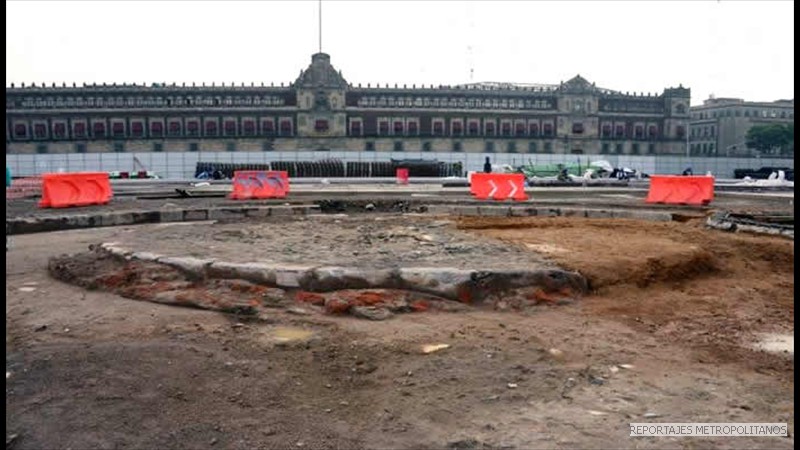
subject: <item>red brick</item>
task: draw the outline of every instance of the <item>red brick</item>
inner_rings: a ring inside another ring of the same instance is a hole
[[[314,293],[303,291],[298,291],[295,297],[297,301],[302,302],[309,303],[313,305],[321,306],[325,304],[325,299],[322,295]]]
[[[428,310],[430,306],[429,302],[425,300],[414,300],[409,305],[412,310],[416,312],[423,312]]]
[[[330,298],[325,301],[325,309],[326,313],[331,314],[345,314],[351,308],[351,304],[346,301],[342,300],[338,298]]]

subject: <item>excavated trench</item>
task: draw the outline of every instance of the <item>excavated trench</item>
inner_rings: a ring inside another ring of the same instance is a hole
[[[707,226],[702,218],[669,222],[571,217],[463,217],[376,213],[352,215],[338,214],[259,218],[247,220],[146,225],[119,232],[114,242],[98,243],[87,252],[51,259],[50,272],[55,278],[90,289],[104,290],[135,299],[215,310],[256,317],[279,308],[294,314],[350,315],[371,320],[385,320],[395,314],[491,308],[502,310],[526,310],[573,302],[592,294],[581,307],[652,327],[676,328],[684,338],[714,327],[713,340],[731,347],[762,332],[782,332],[788,326],[782,318],[793,309],[793,243],[780,237],[720,232]],[[741,319],[724,316],[727,325],[717,327],[721,311],[741,310]],[[770,322],[749,320],[766,314]]]

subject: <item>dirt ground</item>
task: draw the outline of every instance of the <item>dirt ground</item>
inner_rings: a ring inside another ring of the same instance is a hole
[[[374,216],[337,214],[295,218],[273,218],[267,222],[257,219],[224,223],[217,222],[165,224],[148,229],[124,233],[115,242],[124,248],[170,256],[189,256],[233,262],[258,262],[323,266],[365,267],[377,269],[399,267],[444,267],[476,269],[500,269],[524,266],[531,269],[553,265],[539,254],[518,246],[511,246],[492,238],[486,238],[456,229],[450,220],[435,220],[425,215],[406,215],[401,222],[397,216],[385,215]]]
[[[462,218],[458,228],[474,231],[545,254],[563,267],[578,271],[587,278],[595,294],[584,303],[587,310],[601,317],[613,317],[645,332],[653,333],[665,340],[677,340],[704,352],[704,359],[717,362],[742,361],[759,370],[772,369],[783,375],[793,373],[791,360],[763,356],[746,349],[762,335],[772,333],[792,335],[794,327],[794,241],[783,238],[711,231],[704,227],[703,221],[652,223],[630,220],[587,219],[578,221],[561,218],[487,220]]]
[[[13,236],[6,269],[7,448],[527,448],[794,448],[793,354],[769,353],[752,348],[760,333],[793,333],[793,242],[781,238],[739,235],[707,230],[697,223],[656,223],[578,219],[459,219],[456,228],[506,247],[521,262],[544,257],[587,276],[594,292],[578,302],[519,311],[466,308],[457,312],[434,310],[396,316],[380,322],[321,314],[298,315],[280,307],[256,321],[237,315],[137,301],[60,282],[47,275],[51,256],[85,251],[92,243],[120,241],[133,234],[163,233],[166,228],[150,225]],[[789,438],[629,438],[630,422],[789,422]],[[392,226],[415,226],[407,217],[392,215]],[[446,344],[450,347],[427,354],[421,349],[427,344]]]

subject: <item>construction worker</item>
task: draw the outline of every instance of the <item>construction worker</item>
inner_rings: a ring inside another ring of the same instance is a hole
[[[557,176],[557,180],[560,181],[569,181],[569,178],[568,169],[561,164],[559,164],[558,167],[559,168],[559,172]]]

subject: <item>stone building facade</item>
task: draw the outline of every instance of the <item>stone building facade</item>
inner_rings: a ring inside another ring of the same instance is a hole
[[[704,101],[702,106],[691,107],[690,144],[691,155],[706,156],[729,156],[734,157],[775,156],[777,155],[756,155],[754,150],[748,149],[745,143],[748,130],[753,126],[760,125],[794,123],[794,100],[780,100],[773,102],[747,102],[742,99],[730,98],[712,98]],[[793,157],[792,155],[781,155]]]
[[[557,85],[523,85],[503,83],[482,83],[454,86],[353,86],[331,64],[328,54],[316,53],[307,69],[291,84],[277,86],[155,85],[13,86],[6,89],[6,129],[7,153],[262,151],[314,150],[507,153],[625,154],[685,154],[689,124],[690,90],[683,87],[667,88],[660,94],[632,94],[602,89],[579,76]]]

